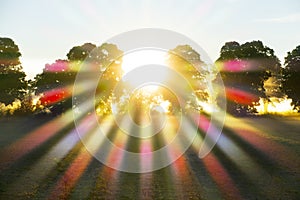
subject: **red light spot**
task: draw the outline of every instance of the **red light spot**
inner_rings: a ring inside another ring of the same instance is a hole
[[[54,89],[50,91],[46,91],[44,94],[40,99],[42,105],[47,105],[55,103],[60,101],[70,96],[71,94],[71,92],[66,88],[61,88],[57,89]]]
[[[250,105],[254,102],[258,101],[260,99],[255,95],[250,93],[242,90],[236,89],[226,88],[226,95],[229,100],[239,103],[239,104]]]

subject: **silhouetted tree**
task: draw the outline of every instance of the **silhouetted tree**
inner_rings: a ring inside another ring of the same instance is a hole
[[[16,99],[23,100],[24,96],[26,93],[27,85],[25,80],[26,74],[22,71],[22,67],[19,58],[21,54],[18,47],[11,38],[0,38],[0,102],[7,104],[11,103]]]
[[[247,42],[241,45],[237,42],[233,41],[234,42],[228,42],[222,47],[220,53],[220,57],[216,61],[216,65],[219,67],[224,84],[226,87],[235,90],[241,90],[260,97],[265,97],[263,85],[265,80],[267,80],[270,76],[275,75],[277,76],[281,71],[280,63],[279,59],[275,56],[274,51],[270,47],[264,46],[261,41],[257,41]],[[243,105],[236,99],[231,99],[232,101],[227,104],[229,111],[236,114],[246,113],[248,105]]]
[[[95,45],[91,43],[86,43],[80,46],[76,46],[74,47],[68,52],[67,57],[69,61],[84,61],[91,52],[93,50],[96,48],[96,45]]]
[[[284,74],[285,79],[283,83],[283,89],[288,96],[292,98],[296,105],[300,106],[300,45],[294,49],[290,52],[287,53],[284,64],[285,65]]]

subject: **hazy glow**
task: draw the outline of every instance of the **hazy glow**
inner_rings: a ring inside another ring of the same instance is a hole
[[[170,111],[171,103],[167,100],[165,100],[161,97],[163,96],[155,96],[153,100],[155,101],[150,103],[150,109],[154,110],[160,113],[169,113]]]
[[[131,52],[123,56],[122,67],[122,68],[125,74],[132,70],[136,68],[144,65],[153,64],[165,65],[166,54],[165,52],[160,50],[146,49],[142,49],[140,50]]]

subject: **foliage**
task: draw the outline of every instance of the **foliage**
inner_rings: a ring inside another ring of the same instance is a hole
[[[108,104],[109,99],[111,98],[113,94],[112,95],[113,90],[118,82],[120,81],[123,73],[121,66],[122,62],[123,51],[120,50],[116,45],[112,44],[105,43],[95,49],[91,52],[91,58],[86,60],[89,62],[95,63],[99,68],[101,72],[101,74],[99,74],[100,79],[97,88],[96,93],[101,93],[101,97],[97,98],[96,99],[96,108],[98,103],[101,105],[104,104]]]
[[[233,41],[234,42],[226,42],[224,46],[222,47],[220,52],[220,56],[217,60],[217,62],[220,61],[225,61],[238,59],[239,60],[254,60],[258,61],[257,66],[253,66],[257,70],[262,70],[266,71],[275,72],[280,69],[280,63],[279,59],[275,56],[274,51],[274,50],[266,46],[264,46],[262,42],[258,40],[258,41],[247,42],[241,45],[237,42]]]
[[[175,48],[170,50],[168,60],[169,65],[184,77],[188,82],[193,89],[196,96],[191,96],[191,102],[203,101],[207,103],[209,96],[209,92],[207,89],[207,78],[209,74],[209,70],[207,66],[201,59],[199,53],[194,50],[191,46],[187,45],[180,45]],[[171,101],[173,106],[179,101],[176,99],[169,99],[170,103]],[[198,107],[197,103],[191,106],[195,108]],[[196,97],[197,101],[194,99]]]
[[[280,77],[281,70],[280,63],[279,59],[274,55],[274,50],[268,47],[263,45],[262,41],[257,41],[247,42],[241,45],[237,42],[233,41],[234,42],[226,42],[221,49],[220,53],[220,57],[216,61],[216,65],[220,68],[221,74],[225,87],[239,89],[261,97],[265,97],[264,87],[263,89],[264,81],[266,80],[271,76],[276,76]],[[230,113],[237,114],[246,113],[248,105],[240,105],[239,102],[233,100],[227,103],[227,106]]]
[[[11,38],[0,38],[0,101],[1,107],[0,112],[5,113],[5,108],[9,109],[11,114],[16,109],[20,109],[19,102],[24,99],[24,97],[27,91],[27,83],[25,79],[26,75],[22,70],[21,64],[19,58],[21,54],[18,47]],[[14,102],[18,102],[17,104]],[[12,106],[17,105],[19,106]],[[13,108],[14,110],[10,109]]]
[[[90,43],[86,43],[82,45],[73,47],[67,54],[68,60],[57,60],[52,64],[47,64],[44,69],[43,73],[39,74],[35,77],[35,81],[33,85],[36,96],[39,96],[41,101],[39,102],[44,111],[49,111],[55,114],[59,114],[71,108],[72,104],[72,92],[77,73],[80,67],[86,68],[88,73],[94,73],[94,71],[89,71],[92,67],[98,68],[97,73],[99,72],[99,77],[101,76],[96,92],[102,92],[101,99],[95,100],[99,102],[107,101],[110,96],[116,82],[120,80],[122,75],[121,64],[121,56],[123,52],[118,49],[116,45],[105,43],[98,47],[95,45]]]
[[[19,57],[21,56],[21,54],[18,47],[11,38],[0,38],[0,72],[4,72],[12,70],[13,71],[20,71],[21,69]]]
[[[96,47],[97,46],[91,43],[86,43],[80,46],[76,46],[74,47],[68,52],[67,57],[69,61],[84,61]]]
[[[284,80],[283,85],[283,89],[287,95],[293,99],[295,104],[298,106],[300,105],[300,81],[299,76],[300,78],[300,45],[294,49],[290,52],[288,52],[286,57],[285,58]]]

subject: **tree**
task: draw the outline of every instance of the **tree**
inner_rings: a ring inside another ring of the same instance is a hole
[[[112,110],[103,107],[111,104],[108,102],[111,101],[113,95],[113,91],[117,83],[122,79],[123,71],[121,67],[122,63],[122,59],[123,53],[116,45],[107,43],[105,43],[100,46],[94,49],[91,53],[90,57],[85,61],[93,63],[98,66],[101,72],[99,75],[100,79],[96,91],[97,94],[101,94],[100,97],[96,97],[95,102],[96,110]]]
[[[175,48],[170,50],[168,60],[169,65],[185,78],[193,89],[195,96],[188,99],[188,104],[194,109],[203,109],[197,102],[209,102],[209,92],[207,89],[207,75],[209,74],[209,70],[207,66],[201,59],[199,53],[194,50],[191,46],[187,45],[179,45]],[[167,99],[173,104],[175,108],[177,103],[178,105],[177,99]],[[168,96],[166,95],[165,99]]]
[[[71,69],[68,61],[59,59],[52,64],[46,64],[44,69],[42,73],[37,75],[33,84],[33,86],[36,96],[40,98],[39,103],[43,109],[43,111],[51,111],[54,115],[59,114],[65,111],[70,108],[71,108],[72,104],[71,93],[72,89],[76,76],[76,72]]]
[[[279,59],[275,56],[274,51],[270,48],[264,45],[261,41],[257,41],[247,42],[241,45],[237,42],[233,41],[234,42],[226,42],[221,49],[220,53],[220,57],[216,60],[216,64],[220,70],[221,74],[225,87],[232,91],[242,91],[250,94],[249,96],[265,97],[264,87],[264,81],[273,76],[280,77],[281,70],[280,63]],[[227,104],[228,108],[232,113],[237,114],[246,113],[249,105],[243,105],[239,102],[238,98],[233,97]]]
[[[300,74],[300,45],[297,46],[297,47],[290,52],[288,52],[284,63],[285,67],[284,70],[284,74],[283,89],[288,96],[292,98],[296,105],[299,106],[300,104],[300,86],[299,88],[300,82],[300,78],[299,80]]]
[[[91,52],[92,51],[96,48],[96,45],[95,45],[91,43],[86,43],[80,46],[76,46],[74,47],[68,52],[67,57],[69,61],[84,61]]]
[[[25,80],[26,74],[22,71],[22,67],[19,59],[21,55],[17,46],[12,39],[8,38],[0,38],[0,102],[5,103],[3,104],[8,104],[12,103],[16,99],[23,100],[24,96],[26,93],[27,85]]]
[[[46,64],[42,74],[36,75],[34,86],[36,95],[40,97],[40,102],[46,109],[54,114],[59,114],[71,108],[72,106],[72,91],[79,67],[86,67],[90,64],[99,69],[98,71],[101,78],[97,88],[97,93],[101,92],[103,94],[101,100],[102,102],[108,100],[116,82],[120,80],[122,75],[121,67],[121,56],[123,52],[118,49],[116,45],[105,43],[98,47],[95,45],[90,43],[86,43],[82,45],[73,47],[68,53],[67,56],[68,60],[57,60],[52,64]],[[87,73],[93,73],[93,71],[86,70]]]
[[[63,113],[64,112],[72,107],[72,89],[76,78],[77,72],[79,68],[82,63],[90,54],[92,50],[96,48],[96,45],[89,43],[85,43],[80,46],[76,46],[70,49],[67,55],[68,60],[57,59],[54,63],[50,64],[46,64],[44,69],[42,73],[37,75],[33,84],[36,96],[40,98],[39,102],[44,111],[49,111],[54,115]]]

